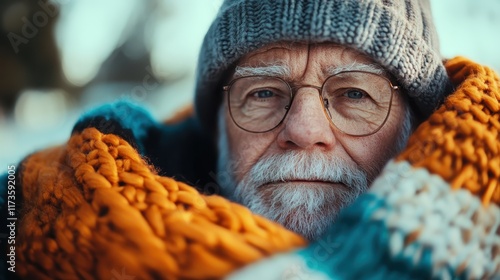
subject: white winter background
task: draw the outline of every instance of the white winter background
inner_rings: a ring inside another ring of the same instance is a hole
[[[86,89],[77,103],[68,101],[67,94],[58,89],[48,90],[26,89],[17,102],[12,116],[0,116],[0,169],[20,161],[25,155],[42,148],[62,143],[67,139],[75,122],[81,113],[100,104],[115,100],[125,95],[142,103],[149,108],[155,118],[164,119],[181,106],[189,103],[192,99],[194,71],[201,41],[220,4],[221,0],[158,0],[159,4],[152,11],[145,0],[65,0],[61,6],[61,12],[56,31],[56,40],[60,53],[64,74],[69,83],[82,87],[94,81],[93,86]],[[500,0],[431,0],[435,24],[440,37],[441,51],[444,57],[465,56],[492,67],[500,73]],[[97,83],[99,70],[115,48],[122,46],[131,58],[147,51],[152,69],[136,69],[145,77],[153,72],[162,83],[145,91],[134,91],[135,84],[107,83],[105,79]]]

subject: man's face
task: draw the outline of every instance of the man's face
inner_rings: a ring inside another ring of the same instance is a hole
[[[405,106],[399,92],[394,93],[388,119],[379,131],[371,135],[360,137],[347,135],[331,124],[330,118],[325,111],[317,90],[311,87],[304,87],[294,91],[295,97],[283,122],[273,130],[263,133],[251,133],[240,128],[232,121],[228,108],[227,99],[223,105],[221,118],[219,124],[219,180],[224,194],[248,207],[253,211],[278,222],[310,239],[316,239],[336,217],[340,209],[350,203],[365,190],[387,161],[394,156],[405,137],[401,137],[402,124],[405,120]],[[276,44],[258,50],[242,58],[232,78],[253,74],[267,74],[281,68],[277,73],[281,78],[293,85],[312,85],[320,87],[334,69],[372,69],[377,70],[370,59],[348,48],[331,44],[306,45],[302,44]]]

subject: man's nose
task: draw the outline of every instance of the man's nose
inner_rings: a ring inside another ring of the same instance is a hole
[[[280,147],[286,149],[306,149],[319,148],[325,150],[333,149],[336,140],[329,118],[323,106],[321,98],[317,89],[310,87],[305,87],[298,90],[287,115],[284,121],[284,127],[280,132],[277,139]]]

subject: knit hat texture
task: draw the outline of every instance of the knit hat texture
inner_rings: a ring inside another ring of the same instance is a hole
[[[214,128],[217,109],[222,97],[222,80],[227,71],[244,55],[266,45],[277,42],[296,42],[313,43],[330,42],[349,46],[369,56],[388,70],[411,98],[420,114],[427,118],[439,105],[449,88],[450,84],[440,55],[437,35],[432,20],[430,5],[427,0],[225,0],[205,37],[198,61],[195,104],[196,111],[203,124],[208,128]]]

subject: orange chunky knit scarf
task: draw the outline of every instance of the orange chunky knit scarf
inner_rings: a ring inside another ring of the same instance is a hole
[[[149,165],[128,142],[114,134],[105,134],[94,128],[88,128],[79,133],[73,134],[67,144],[33,154],[24,161],[20,176],[24,203],[16,240],[17,275],[24,279],[134,279],[184,279],[204,279],[221,278],[242,267],[268,256],[307,246],[304,239],[274,223],[252,213],[246,208],[218,196],[200,195],[194,188],[170,178],[158,176],[154,166]],[[481,199],[483,206],[492,205],[498,207],[500,200],[500,102],[499,78],[491,70],[460,57],[446,62],[449,74],[457,89],[433,115],[419,127],[412,137],[407,148],[395,161],[407,161],[415,168],[423,168],[447,181],[453,190],[464,189]],[[490,253],[491,270],[478,276],[484,277],[499,272],[500,246]],[[419,238],[419,230],[403,242],[405,247]],[[468,267],[465,260],[463,269],[454,271],[459,275]],[[491,238],[500,238],[498,230]],[[364,225],[361,217],[359,227]]]
[[[415,167],[424,167],[432,173],[437,174],[450,183],[453,189],[467,189],[473,194],[481,198],[484,205],[491,203],[500,204],[500,83],[498,75],[490,69],[471,62],[463,58],[455,58],[446,64],[451,81],[457,86],[457,90],[449,96],[443,105],[425,122],[418,129],[411,138],[407,148],[397,159],[402,160],[407,160]]]
[[[66,279],[73,278],[94,279],[111,279],[115,276],[124,274],[136,276],[140,279],[174,278],[193,279],[219,278],[241,266],[277,252],[288,250],[305,244],[302,238],[263,218],[252,214],[248,209],[218,196],[203,196],[190,186],[166,177],[156,175],[153,167],[148,165],[126,141],[114,135],[105,135],[93,128],[87,128],[82,133],[73,135],[67,145],[35,154],[26,161],[23,181],[26,209],[19,231],[18,268],[20,275],[29,279]]]

